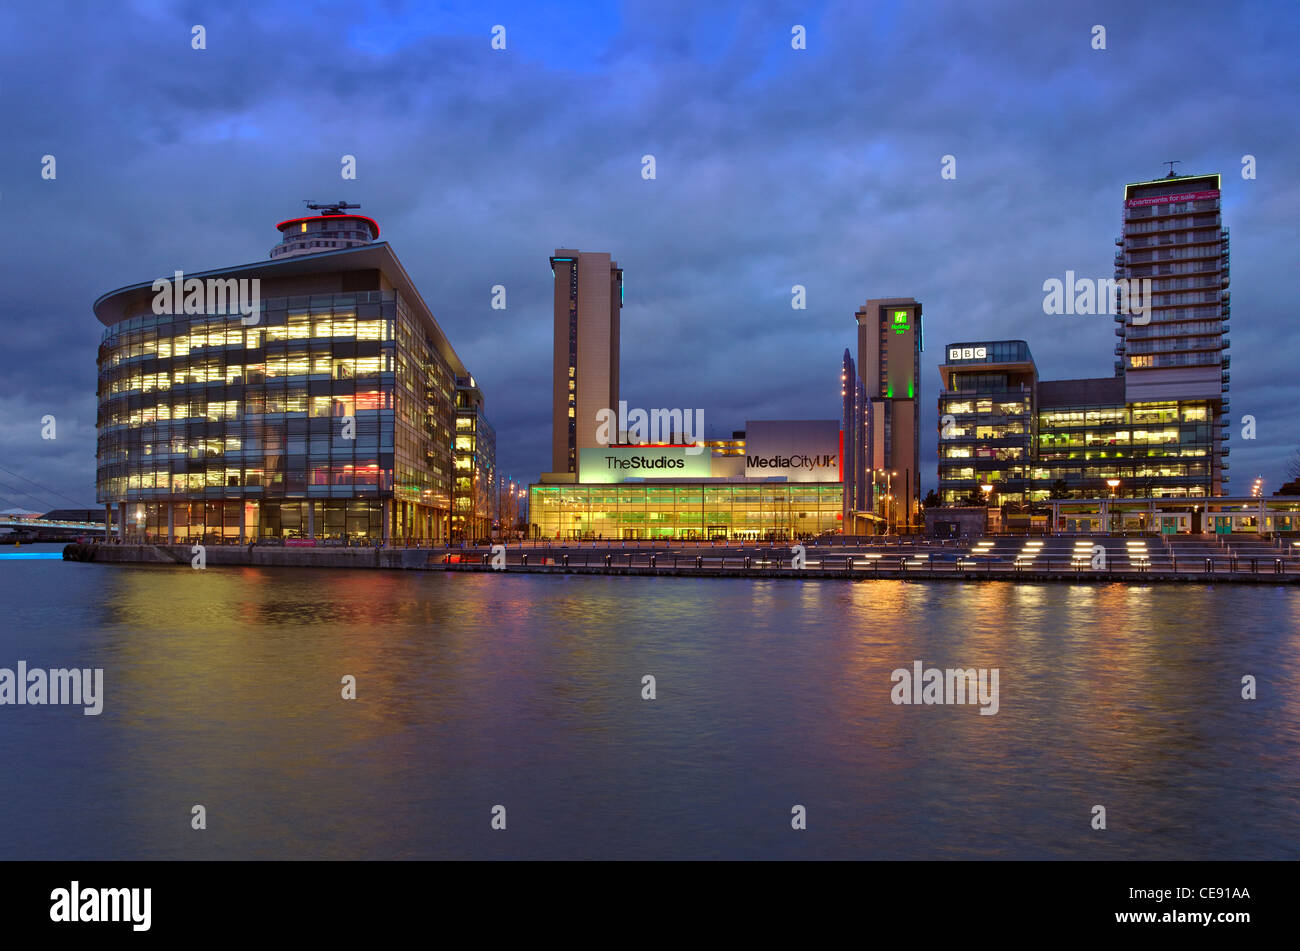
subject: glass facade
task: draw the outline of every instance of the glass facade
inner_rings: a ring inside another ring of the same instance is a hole
[[[834,483],[628,483],[601,485],[534,485],[530,487],[529,510],[533,537],[543,539],[579,539],[784,540],[838,530],[841,524],[842,484]]]
[[[951,343],[945,349],[946,361],[940,368],[945,386],[937,404],[940,422],[938,492],[943,504],[986,504],[980,485],[994,484],[1002,501],[1029,501],[1034,495],[1032,476],[1036,427],[1036,369],[1028,346],[1024,341],[1007,340],[975,343]]]
[[[1010,385],[1006,374],[982,373],[977,380],[959,379],[959,393],[942,395],[939,405],[942,438],[939,443],[939,494],[945,504],[982,500],[979,485],[993,483],[1004,500],[1024,500],[1029,498],[1035,421],[1033,395],[1031,388]]]
[[[1229,229],[1222,226],[1220,175],[1176,175],[1171,172],[1166,178],[1126,185],[1122,235],[1116,239],[1115,278],[1149,282],[1148,309],[1139,323],[1132,314],[1116,313],[1115,372],[1125,380],[1127,403],[1138,404],[1157,399],[1209,399],[1213,440],[1203,461],[1209,466],[1209,492],[1216,495],[1225,494],[1229,480],[1229,336],[1230,305]],[[1169,478],[1184,478],[1186,468],[1201,463],[1171,463]]]
[[[1046,498],[1056,480],[1064,480],[1070,497],[1136,497],[1171,498],[1208,495],[1210,491],[1213,405],[1209,400],[1130,404],[1125,406],[1071,407],[1044,409],[1039,412],[1037,458],[1032,473],[1035,500]],[[1106,480],[1120,479],[1120,484],[1112,490]]]
[[[491,537],[497,516],[497,504],[495,450],[495,432],[483,414],[482,397],[471,377],[458,382],[454,452],[455,475],[454,479],[451,535],[453,539],[473,541]]]
[[[953,343],[946,348],[947,362],[940,367],[945,383],[939,402],[939,494],[943,504],[986,504],[979,486],[993,484],[992,503],[1044,501],[1056,495],[1065,498],[1170,498],[1206,496],[1211,493],[1215,403],[1211,399],[1124,403],[1122,389],[1111,380],[1038,381],[1032,357],[1024,341],[994,341],[983,343]]]
[[[119,508],[127,533],[158,539],[231,541],[308,536],[359,541],[391,537],[435,540],[446,536],[451,508],[456,377],[399,292],[391,290],[264,299],[258,323],[245,326],[238,314],[158,315],[150,311],[115,322],[105,332],[99,349],[97,483],[98,501]]]

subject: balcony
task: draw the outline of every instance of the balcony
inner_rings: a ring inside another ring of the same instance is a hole
[[[1230,374],[1226,371],[1221,374],[1221,382],[1225,385],[1230,384]]]
[[[1114,354],[1117,356],[1123,356],[1125,352],[1125,347],[1123,343],[1119,343],[1114,348]]]

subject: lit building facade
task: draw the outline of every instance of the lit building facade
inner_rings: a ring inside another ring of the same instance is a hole
[[[702,539],[773,540],[806,536],[840,529],[843,493],[840,464],[842,435],[838,420],[756,420],[725,438],[705,438],[693,432],[691,446],[682,442],[687,425],[680,412],[661,409],[668,431],[656,433],[663,443],[648,443],[621,416],[619,385],[620,313],[623,301],[623,272],[608,254],[558,249],[550,259],[554,278],[552,468],[527,490],[529,536],[549,540]],[[606,409],[620,414],[616,430],[598,434],[598,413]]]
[[[1211,447],[1204,461],[1209,463],[1212,495],[1227,492],[1228,476],[1227,418],[1229,385],[1228,324],[1230,315],[1229,268],[1229,230],[1222,226],[1220,175],[1175,175],[1125,186],[1123,234],[1116,239],[1115,278],[1151,281],[1151,310],[1144,315],[1117,314],[1116,375],[1124,380],[1125,404],[1194,402],[1210,407]]]
[[[1124,380],[1118,377],[1059,381],[1039,381],[1032,355],[1024,340],[951,343],[945,348],[946,360],[939,368],[944,385],[939,398],[939,496],[945,505],[977,502],[982,496],[981,486],[992,485],[991,502],[1039,502],[1052,498],[1183,498],[1208,496],[1212,489],[1213,401],[1201,399],[1126,402]]]
[[[842,432],[837,420],[752,420],[729,440],[711,440],[702,445],[624,444],[584,450],[580,460],[581,482],[544,482],[530,486],[528,510],[533,538],[557,540],[784,540],[840,530],[843,493],[840,470]]]
[[[495,431],[485,416],[483,395],[475,380],[471,377],[457,380],[456,425],[454,451],[455,476],[453,484],[451,523],[452,539],[473,541],[491,538],[498,515],[495,451],[496,440]]]
[[[943,386],[939,397],[938,494],[944,504],[983,503],[982,485],[996,485],[1003,500],[1025,501],[1033,497],[1033,461],[1036,428],[1037,372],[1029,347],[1023,340],[950,343],[945,349],[946,361],[939,367]]]
[[[870,409],[865,387],[847,347],[842,358],[841,375],[841,425],[843,433],[843,489],[842,522],[844,531],[849,534],[869,534],[878,518],[873,511],[870,497],[872,480],[867,467],[867,437]]]
[[[859,426],[852,442],[863,447],[865,474],[855,482],[854,494],[865,491],[864,508],[882,521],[888,531],[919,527],[920,475],[919,407],[920,391],[920,354],[923,350],[922,305],[913,298],[870,299],[855,313],[858,335],[857,371],[865,393],[865,427]]]
[[[547,539],[782,540],[839,530],[842,488],[838,483],[656,483],[645,482],[604,485],[532,485],[529,510],[536,537]]]
[[[550,259],[553,276],[553,397],[552,474],[572,473],[577,479],[582,451],[600,446],[597,440],[597,412],[619,406],[620,313],[623,301],[623,272],[607,253],[558,248]]]
[[[1048,498],[1052,486],[1064,484],[1066,498],[1098,498],[1111,495],[1123,498],[1167,498],[1200,497],[1212,494],[1211,456],[1213,444],[1211,421],[1214,403],[1208,400],[1174,400],[1125,403],[1122,380],[1101,379],[1040,382],[1036,466],[1033,472],[1037,499]]]
[[[370,218],[337,213],[281,222],[282,243],[270,261],[187,275],[175,294],[159,290],[169,279],[124,287],[98,298],[93,311],[106,328],[98,352],[97,495],[121,533],[161,541],[248,542],[260,539],[325,539],[361,542],[446,539],[451,527],[458,380],[469,373],[388,244],[372,241],[379,228]],[[238,307],[231,304],[239,288],[248,288]]]

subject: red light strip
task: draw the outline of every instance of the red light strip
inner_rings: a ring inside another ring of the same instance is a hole
[[[373,229],[373,237],[378,238],[381,229],[375,220],[366,216],[358,215],[317,215],[283,221],[276,225],[276,229],[282,229],[287,226],[316,220],[350,218],[367,222]]]

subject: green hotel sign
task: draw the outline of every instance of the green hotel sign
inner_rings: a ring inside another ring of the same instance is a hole
[[[896,334],[903,334],[909,329],[908,316],[908,311],[904,310],[895,310],[893,313],[893,327]]]

